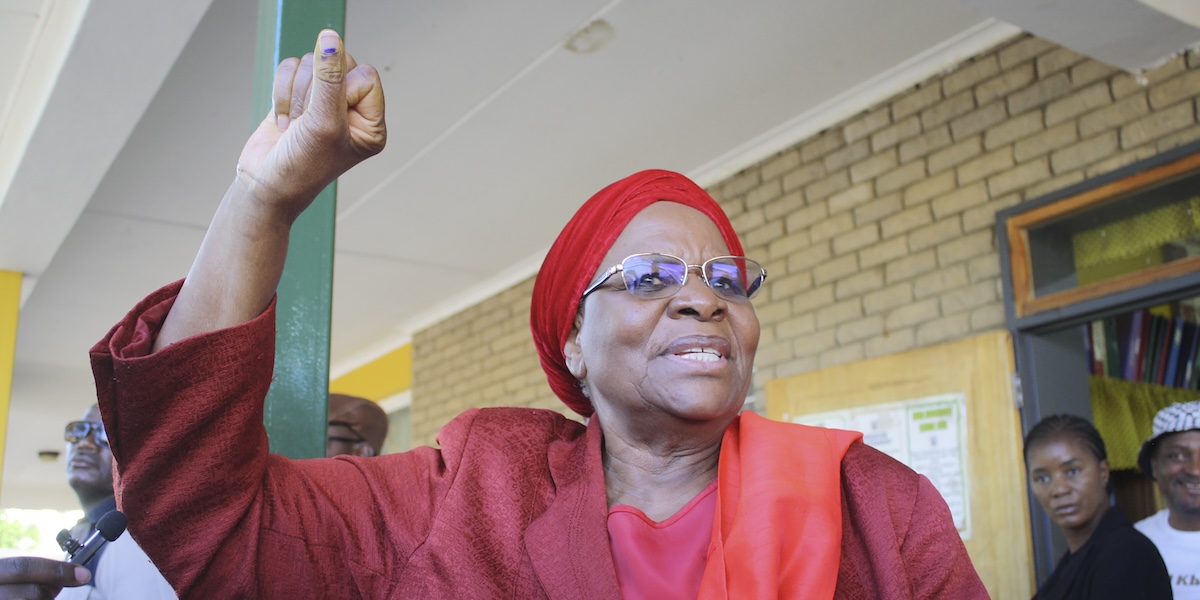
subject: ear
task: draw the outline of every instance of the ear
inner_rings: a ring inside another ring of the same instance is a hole
[[[1101,478],[1103,483],[1107,487],[1110,477],[1110,466],[1107,459],[1100,461],[1099,466]]]
[[[575,324],[568,336],[567,340],[564,344],[563,350],[564,356],[568,369],[575,378],[581,381],[586,379],[587,370],[582,353],[582,347],[579,341],[580,330],[582,323],[582,317],[577,314]]]

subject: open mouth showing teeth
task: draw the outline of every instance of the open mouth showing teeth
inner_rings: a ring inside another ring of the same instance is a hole
[[[679,356],[683,358],[705,362],[717,361],[722,358],[721,354],[716,350],[709,348],[690,348],[677,354]]]

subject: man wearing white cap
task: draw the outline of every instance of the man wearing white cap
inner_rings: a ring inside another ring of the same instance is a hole
[[[1174,599],[1200,600],[1200,400],[1183,403],[1177,403],[1160,410],[1153,421],[1151,437],[1143,444],[1138,457],[1138,463],[1143,472],[1156,481],[1167,508],[1136,523],[1135,527],[1154,542],[1166,564],[1171,577]]]

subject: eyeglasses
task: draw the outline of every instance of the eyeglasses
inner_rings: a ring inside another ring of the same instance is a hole
[[[109,441],[106,432],[102,423],[83,421],[75,421],[67,424],[64,431],[64,441],[71,443],[77,443],[81,440],[87,437],[90,433],[94,432],[94,442],[101,446],[108,446]]]
[[[347,423],[337,421],[329,422],[329,427],[335,427],[337,426],[344,427],[350,431],[353,435],[358,436],[353,438],[336,435],[327,435],[327,442],[339,442],[349,444],[355,444],[366,441],[365,439],[358,435],[353,426]]]
[[[666,298],[676,294],[686,283],[688,272],[693,269],[698,269],[701,280],[719,296],[731,301],[744,302],[754,297],[767,277],[765,270],[758,262],[739,256],[722,256],[709,259],[701,265],[689,265],[683,259],[670,255],[655,253],[632,254],[605,272],[582,293],[581,300],[597,289],[615,274],[620,273],[626,289],[637,298],[648,299]]]

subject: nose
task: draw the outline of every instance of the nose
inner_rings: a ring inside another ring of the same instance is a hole
[[[680,317],[692,317],[703,321],[718,320],[724,317],[728,309],[727,301],[718,295],[703,281],[699,266],[689,265],[689,273],[684,284],[680,289],[671,299],[670,311],[673,316]]]

